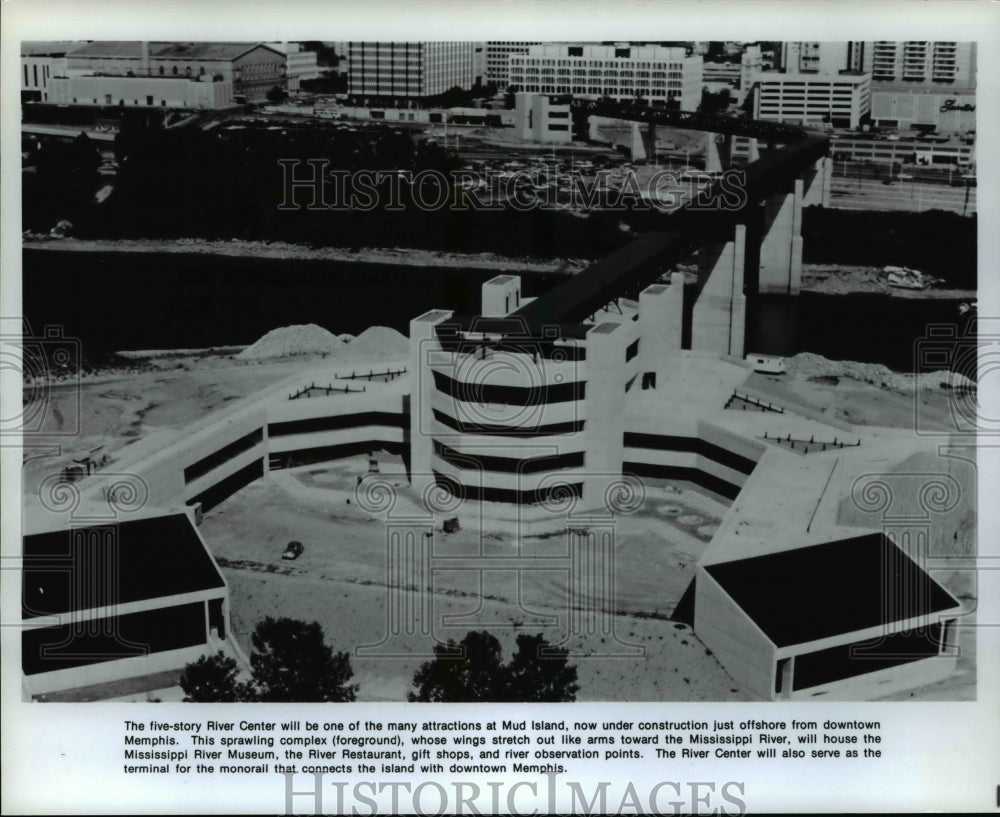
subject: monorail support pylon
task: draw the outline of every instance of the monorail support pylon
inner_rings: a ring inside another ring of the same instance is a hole
[[[804,182],[800,177],[787,181],[783,189],[766,197],[763,202],[763,230],[760,246],[759,277],[759,292],[763,294],[776,294],[799,295],[801,286],[803,239],[801,233]]]
[[[733,237],[725,242],[706,244],[698,250],[698,263],[701,288],[693,309],[691,333],[691,349],[699,351],[708,351],[731,355],[742,359],[745,353],[746,297],[744,293],[744,279],[746,252],[746,225],[738,224],[733,229]]]

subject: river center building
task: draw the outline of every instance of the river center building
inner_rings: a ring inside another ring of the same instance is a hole
[[[617,296],[578,323],[538,323],[531,315],[552,302],[524,296],[518,275],[499,275],[483,284],[480,314],[465,316],[434,309],[411,320],[409,350],[360,386],[355,370],[307,371],[218,411],[165,442],[152,437],[127,448],[115,470],[135,475],[144,487],[147,517],[121,526],[133,557],[153,547],[158,560],[183,541],[191,552],[145,575],[139,561],[130,568],[128,641],[153,644],[147,653],[59,666],[39,661],[38,639],[58,634],[35,624],[38,614],[60,613],[37,600],[57,598],[39,583],[44,560],[67,535],[24,539],[30,567],[25,576],[25,687],[33,695],[129,675],[138,677],[212,651],[228,636],[226,589],[193,524],[233,493],[276,470],[303,467],[382,450],[402,456],[408,480],[398,501],[419,516],[420,542],[453,520],[514,538],[561,535],[614,524],[615,516],[635,511],[619,494],[646,497],[662,479],[690,482],[711,495],[724,516],[698,560],[697,571],[674,616],[687,623],[746,692],[756,698],[873,698],[946,677],[956,669],[955,632],[963,606],[922,567],[921,554],[892,532],[843,524],[838,506],[872,467],[890,470],[923,450],[927,442],[903,431],[847,424],[801,404],[754,389],[744,343],[734,259],[724,248],[699,259],[709,281],[693,305],[690,349],[683,348],[684,275],[676,272],[629,297]],[[115,476],[96,472],[77,483],[81,498],[92,503],[110,498]],[[183,638],[141,642],[144,629],[183,614]],[[571,547],[600,572],[610,545],[579,537]],[[423,576],[433,567],[433,548],[413,545]],[[27,519],[52,515],[45,507],[30,507]],[[73,607],[90,617],[94,605],[80,599]],[[368,477],[359,476],[358,505]],[[647,250],[641,238],[630,252]]]

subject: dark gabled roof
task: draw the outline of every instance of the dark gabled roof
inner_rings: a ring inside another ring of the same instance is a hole
[[[186,514],[179,514],[122,522],[115,526],[65,529],[53,532],[25,536],[23,540],[23,570],[22,613],[24,619],[64,613],[108,605],[122,604],[223,587],[224,581]]]
[[[78,41],[22,41],[20,45],[20,50],[21,56],[61,56],[66,54],[80,45]]]
[[[151,59],[192,60],[233,60],[259,47],[269,50],[284,58],[285,54],[270,46],[255,42],[230,43],[220,42],[178,42],[174,43],[161,44],[151,51]]]
[[[706,570],[775,644],[780,647],[803,643],[956,608],[959,603],[915,562],[880,532],[868,535],[707,566]]]
[[[233,60],[258,47],[262,47],[282,56],[281,52],[274,48],[257,42],[161,42],[149,42],[149,51],[150,59],[193,60]],[[140,59],[142,51],[142,43],[138,41],[92,41],[69,52],[71,57],[107,57]]]
[[[75,57],[109,57],[137,59],[141,57],[141,41],[105,41],[89,42],[71,50],[68,56]],[[151,50],[154,44],[150,44]]]

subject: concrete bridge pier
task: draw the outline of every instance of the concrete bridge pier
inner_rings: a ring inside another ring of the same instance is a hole
[[[725,170],[731,166],[732,152],[732,136],[707,132],[705,142],[705,170],[711,172],[717,172]]]
[[[803,240],[801,234],[802,208],[804,195],[804,181],[798,178],[786,183],[785,189],[768,196],[763,203],[763,229],[760,244],[759,279],[759,292],[763,294],[779,294],[798,295],[801,287]]]
[[[804,188],[803,206],[810,206],[817,205],[825,207],[830,207],[832,178],[833,174],[833,159],[829,156],[824,156],[815,163],[803,176]]]
[[[630,141],[629,148],[631,156],[631,161],[635,163],[645,162],[647,158],[647,150],[643,138],[641,128],[639,122],[630,122]],[[655,151],[655,145],[652,145],[650,149]]]
[[[699,275],[702,285],[693,309],[691,335],[691,349],[701,351],[710,351],[742,358],[745,353],[746,313],[746,297],[744,293],[744,277],[746,253],[746,225],[735,225],[732,240],[720,243],[706,245],[698,250]]]

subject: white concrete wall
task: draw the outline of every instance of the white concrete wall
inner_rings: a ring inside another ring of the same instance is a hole
[[[32,696],[85,686],[110,682],[164,671],[181,669],[187,664],[197,660],[206,653],[206,645],[195,645],[187,648],[103,662],[33,675],[23,676],[24,687],[28,695]]]
[[[768,196],[765,202],[764,235],[760,245],[759,292],[767,294],[784,294],[797,295],[801,287],[802,250],[801,223],[801,214],[803,194],[803,181],[798,179],[791,183],[790,189]]]
[[[648,287],[639,294],[639,329],[640,343],[638,359],[640,372],[652,372],[663,366],[665,362],[673,353],[681,348],[683,319],[684,274],[674,271],[669,287],[659,284]]]
[[[746,229],[744,225],[736,225],[733,239],[724,243],[706,245],[698,250],[699,275],[702,281],[702,287],[693,309],[692,324],[692,350],[710,351],[742,358],[745,346],[746,299],[743,292],[746,245]]]
[[[520,276],[506,275],[501,275],[482,283],[482,304],[481,315],[485,317],[504,317],[520,307],[520,301],[521,281]]]
[[[434,421],[430,402],[436,391],[430,372],[430,364],[435,356],[442,359],[446,357],[437,343],[434,332],[436,326],[452,317],[452,311],[432,310],[410,321],[410,355],[409,370],[411,374],[410,428],[411,486],[420,496],[431,481],[432,457],[433,450],[432,435],[438,424]]]
[[[731,676],[755,699],[769,700],[774,697],[774,675],[776,660],[775,646],[749,618],[703,567],[699,565],[696,575],[694,629],[700,640],[708,647]]]
[[[233,105],[233,87],[231,82],[204,82],[184,78],[87,76],[64,78],[50,78],[49,101],[56,104],[103,105],[122,105],[127,108],[133,107],[204,108],[211,109]],[[147,97],[152,97],[151,104]]]
[[[625,385],[629,377],[624,358],[630,335],[625,326],[619,323],[606,322],[591,329],[587,334],[586,385],[586,405],[587,417],[585,431],[587,443],[586,468],[594,477],[584,484],[584,506],[599,507],[603,505],[605,486],[610,475],[621,474],[623,457],[622,430],[626,398]],[[610,325],[613,331],[601,331]]]

